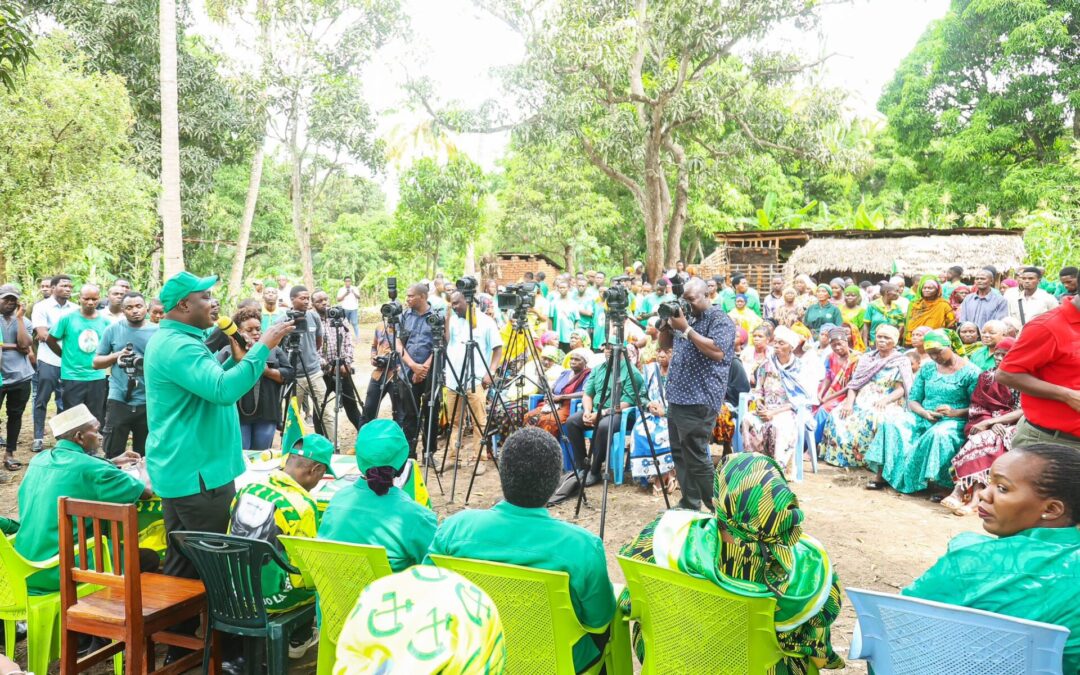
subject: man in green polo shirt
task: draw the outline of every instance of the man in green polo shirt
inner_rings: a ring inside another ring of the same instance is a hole
[[[587,487],[594,485],[602,479],[601,469],[606,458],[610,436],[621,423],[621,410],[638,405],[635,395],[635,385],[640,392],[644,384],[644,378],[636,368],[627,369],[625,360],[619,364],[618,400],[612,394],[608,364],[611,354],[610,340],[604,347],[605,361],[592,370],[584,385],[581,410],[569,417],[565,424],[565,431],[573,452],[576,470],[558,488],[552,500],[554,505],[576,494],[582,482]],[[591,443],[591,457],[587,456],[585,432],[589,430],[595,431]]]
[[[63,401],[65,409],[84,403],[97,420],[104,420],[108,388],[105,371],[93,369],[93,360],[102,337],[110,322],[97,308],[101,293],[96,285],[86,284],[80,290],[79,299],[80,311],[65,315],[51,329],[45,342],[61,359],[60,377],[63,388]]]
[[[268,354],[292,328],[291,321],[270,326],[240,362],[231,358],[221,365],[203,342],[203,331],[211,325],[210,288],[218,281],[216,276],[201,278],[184,271],[167,280],[159,296],[167,313],[146,348],[144,364],[149,435],[146,446],[147,469],[154,489],[161,496],[166,534],[179,530],[226,533],[231,503],[236,493],[233,480],[245,470],[236,402],[254,386],[263,373]],[[169,547],[163,571],[176,577],[198,578],[193,565],[173,547]]]
[[[504,500],[488,510],[465,510],[450,517],[440,526],[428,553],[498,562],[567,573],[572,604],[579,623],[592,628],[610,625],[616,606],[602,542],[597,536],[580,527],[554,518],[544,507],[561,478],[561,452],[555,437],[536,427],[525,427],[509,436],[500,450],[499,471]],[[584,635],[573,647],[575,670],[581,672],[599,660],[609,633]]]
[[[101,444],[100,424],[85,405],[81,404],[56,415],[48,422],[57,441],[55,447],[34,457],[30,463],[19,489],[18,502],[21,525],[15,540],[15,549],[30,561],[44,561],[59,553],[58,498],[63,497],[120,504],[128,504],[151,497],[151,490],[134,475],[123,471],[119,466],[138,461],[140,456],[129,451],[110,461],[95,455]],[[32,575],[28,580],[28,589],[32,595],[59,591],[58,571],[56,567]],[[143,572],[156,570],[156,554],[140,557]]]

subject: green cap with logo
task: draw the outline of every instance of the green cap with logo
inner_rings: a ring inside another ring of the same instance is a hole
[[[333,477],[338,478],[332,467],[331,459],[334,453],[333,445],[330,440],[321,435],[313,433],[304,436],[290,448],[286,448],[283,452],[284,455],[294,454],[324,464],[326,468],[326,473]]]
[[[216,275],[201,278],[187,271],[183,271],[169,278],[165,283],[159,295],[161,301],[166,312],[171,311],[183,299],[191,293],[204,291],[209,289],[217,283],[218,279]]]
[[[409,455],[409,446],[401,427],[394,421],[386,419],[377,419],[365,424],[358,434],[355,445],[356,460],[361,473],[373,467],[390,466],[399,471],[404,465]]]

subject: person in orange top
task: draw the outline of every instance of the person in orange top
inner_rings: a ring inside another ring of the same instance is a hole
[[[904,345],[911,345],[911,332],[919,327],[925,326],[932,330],[944,328],[952,328],[956,322],[956,316],[950,303],[942,297],[942,286],[931,274],[923,277],[919,284],[920,298],[910,304],[904,330]]]

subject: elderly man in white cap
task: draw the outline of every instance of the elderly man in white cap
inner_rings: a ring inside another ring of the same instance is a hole
[[[83,403],[55,415],[48,423],[57,441],[55,447],[38,455],[30,462],[18,493],[18,501],[21,525],[15,543],[16,550],[30,561],[44,561],[59,553],[58,499],[62,497],[122,504],[131,503],[151,497],[151,489],[138,478],[119,468],[140,461],[138,454],[128,451],[110,461],[96,455],[102,441],[99,422]],[[58,570],[54,568],[37,573],[28,579],[30,594],[42,594],[59,590]],[[157,555],[140,555],[141,571],[154,571],[157,567]]]

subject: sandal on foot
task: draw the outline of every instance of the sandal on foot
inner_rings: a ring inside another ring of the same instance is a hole
[[[6,458],[3,460],[4,468],[9,471],[16,471],[20,470],[24,465],[20,462],[12,458]]]
[[[881,481],[872,480],[867,483],[864,487],[868,490],[883,490],[887,484]]]
[[[954,511],[960,509],[965,505],[953,495],[950,495],[940,500],[941,506]]]

